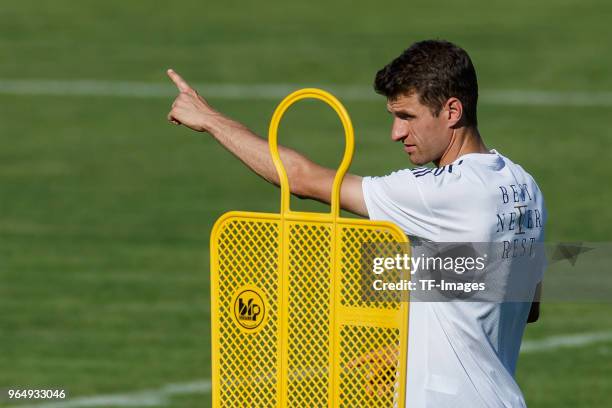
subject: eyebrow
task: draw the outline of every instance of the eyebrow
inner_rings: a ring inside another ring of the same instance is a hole
[[[417,116],[416,115],[408,111],[404,110],[398,110],[394,112],[391,111],[388,106],[386,108],[387,112],[391,114],[396,116],[400,116],[400,115],[413,118]]]

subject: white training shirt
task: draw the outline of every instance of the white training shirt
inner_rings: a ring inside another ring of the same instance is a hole
[[[521,167],[492,149],[490,154],[475,153],[464,155],[451,164],[436,169],[424,168],[400,170],[384,177],[364,177],[362,186],[370,220],[392,221],[409,235],[436,242],[506,242],[514,247],[529,242],[543,242],[546,214],[542,194],[532,177]],[[406,406],[412,408],[474,408],[525,407],[524,398],[514,378],[521,341],[530,308],[530,302],[424,302],[412,301],[410,307],[406,395]],[[520,269],[525,269],[525,258],[508,256],[494,271],[516,289]],[[525,291],[523,299],[532,299],[537,284],[542,278],[543,263],[530,282],[522,282],[519,290]],[[522,214],[522,225],[518,225],[518,218]]]

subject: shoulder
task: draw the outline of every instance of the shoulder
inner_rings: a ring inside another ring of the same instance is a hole
[[[422,182],[433,182],[434,180],[441,181],[451,181],[457,179],[457,176],[460,175],[461,170],[461,166],[463,165],[464,160],[460,160],[456,162],[451,164],[436,168],[425,167],[421,167],[415,168],[410,170],[414,177],[418,179]]]
[[[425,201],[430,204],[440,199],[447,200],[454,195],[463,191],[467,188],[465,184],[467,180],[462,173],[462,169],[465,165],[463,160],[458,160],[457,162],[437,168],[427,167],[421,167],[410,169],[403,169],[395,171],[387,175],[378,177],[365,177],[363,183],[364,191],[367,190],[372,193],[385,192],[387,196],[401,202],[405,200],[414,200],[415,196],[419,196]]]
[[[454,163],[437,168],[427,167],[420,167],[409,169],[405,169],[397,170],[384,176],[370,176],[366,178],[372,181],[392,185],[398,184],[400,186],[409,183],[419,183],[419,185],[434,184],[456,180],[461,173],[461,168],[463,164],[463,159]]]

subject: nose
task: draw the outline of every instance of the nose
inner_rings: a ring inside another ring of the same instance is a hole
[[[391,133],[391,139],[396,142],[404,139],[408,136],[409,132],[409,127],[407,122],[398,118],[394,118]]]

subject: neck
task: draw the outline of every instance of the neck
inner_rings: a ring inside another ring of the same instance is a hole
[[[433,163],[438,167],[444,166],[453,162],[461,156],[470,153],[489,153],[489,152],[481,138],[477,128],[467,127],[462,127],[457,129],[453,129],[453,133],[449,144],[446,150],[438,160],[434,160]]]

